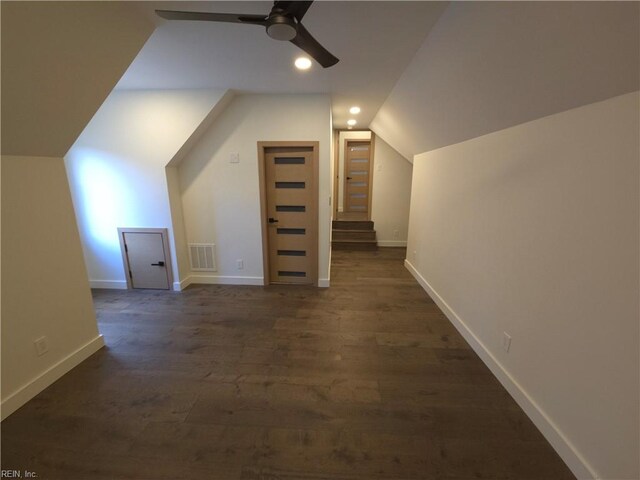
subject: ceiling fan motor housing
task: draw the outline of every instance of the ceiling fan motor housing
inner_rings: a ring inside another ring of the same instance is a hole
[[[266,28],[267,34],[272,38],[276,40],[287,41],[293,40],[297,34],[297,27],[294,19],[284,15],[271,15],[268,20],[268,24]]]
[[[269,14],[242,14],[164,10],[155,10],[159,16],[168,20],[205,21],[230,23],[261,26],[266,28],[267,35],[271,38],[281,41],[289,41],[294,45],[305,52],[319,63],[324,69],[336,64],[339,60],[322,46],[306,29],[301,22],[313,1],[300,1],[276,0]]]

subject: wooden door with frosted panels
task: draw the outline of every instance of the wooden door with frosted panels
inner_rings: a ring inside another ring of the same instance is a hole
[[[311,149],[296,151],[266,151],[264,156],[267,209],[268,263],[269,283],[314,284],[317,279],[317,222],[316,203],[314,154]]]
[[[345,164],[345,192],[344,211],[351,213],[360,213],[368,215],[371,174],[371,160],[371,141],[347,141],[346,147]]]

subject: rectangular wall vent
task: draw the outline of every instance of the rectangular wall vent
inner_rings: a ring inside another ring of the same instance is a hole
[[[215,244],[189,243],[189,249],[190,265],[192,271],[216,271],[215,252]]]

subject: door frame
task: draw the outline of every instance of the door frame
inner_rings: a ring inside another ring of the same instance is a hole
[[[337,219],[339,204],[339,185],[341,174],[339,167],[340,147],[340,131],[334,128],[333,133],[334,150],[333,148],[333,179],[332,184],[333,188],[332,201],[332,219]]]
[[[150,233],[161,234],[164,253],[166,261],[166,268],[168,283],[168,290],[173,291],[173,267],[170,250],[168,232],[168,228],[144,228],[118,227],[118,234],[124,270],[127,285],[127,289],[133,289],[127,252],[125,247],[124,234],[129,233]]]
[[[257,141],[258,155],[259,184],[260,198],[261,224],[263,259],[263,285],[268,286],[270,282],[269,270],[269,251],[267,221],[268,217],[267,210],[266,167],[266,151],[281,148],[289,149],[299,147],[311,149],[312,155],[312,182],[311,189],[312,197],[311,208],[312,242],[311,255],[313,259],[312,264],[311,276],[313,280],[313,286],[318,286],[319,238],[319,211],[318,207],[319,159],[319,141]]]
[[[349,143],[364,143],[369,142],[370,146],[369,171],[368,176],[369,180],[368,193],[367,220],[370,221],[372,217],[372,197],[374,169],[375,139],[375,133],[371,131],[370,139],[345,139],[344,143],[343,162],[342,180],[343,182],[343,212],[345,213],[346,200],[347,184],[347,171],[348,167],[347,162],[347,155]],[[337,213],[337,205],[336,207],[336,215]]]

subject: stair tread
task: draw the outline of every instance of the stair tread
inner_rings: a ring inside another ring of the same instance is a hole
[[[340,240],[336,241],[332,241],[332,248],[336,250],[351,251],[374,251],[378,249],[378,245],[376,241],[348,240]]]
[[[365,232],[369,233],[370,232],[375,232],[375,230],[358,230],[352,229],[354,230],[344,229],[337,229],[335,228],[331,230],[334,232],[355,232],[360,233]]]
[[[331,220],[335,223],[350,224],[364,224],[375,223],[371,220]]]
[[[377,243],[377,240],[356,239],[342,239],[338,240],[333,240],[332,243]]]

